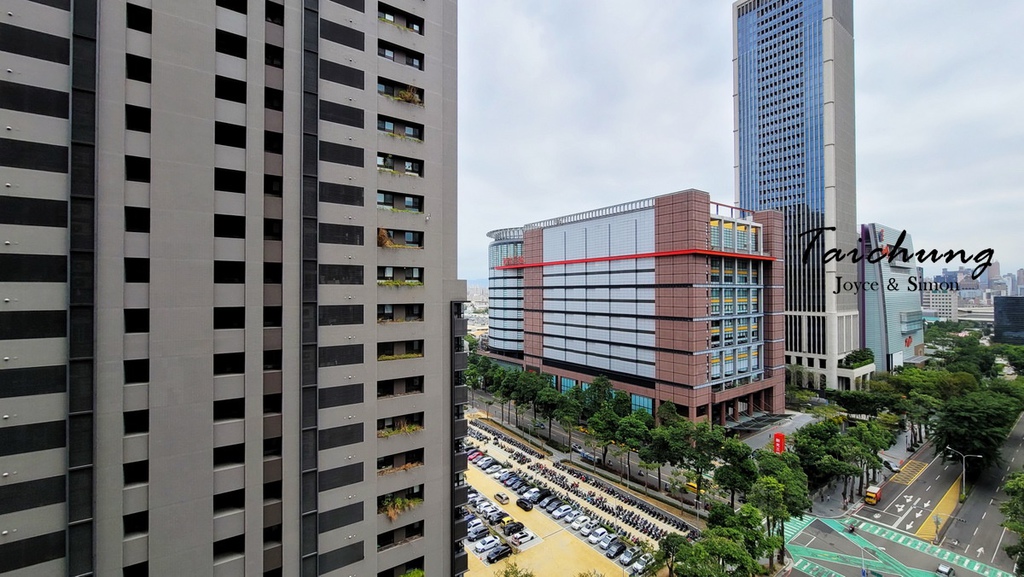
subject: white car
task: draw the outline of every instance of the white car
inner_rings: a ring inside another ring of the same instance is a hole
[[[493,511],[497,510],[497,506],[496,506],[489,502],[485,501],[477,506],[477,510],[485,516],[489,515]]]
[[[603,527],[598,527],[593,530],[589,536],[588,541],[592,544],[596,544],[602,540],[609,532]]]
[[[577,531],[581,529],[591,522],[591,520],[588,516],[582,515],[576,517],[571,524],[570,528]]]
[[[501,470],[501,465],[495,464],[489,467],[485,472],[489,475]]]
[[[590,535],[594,531],[598,528],[598,523],[595,521],[590,521],[587,525],[583,526],[580,531],[580,535],[586,537]]]
[[[636,574],[642,573],[653,560],[653,556],[648,553],[644,553],[640,558],[630,569],[631,573]]]
[[[525,492],[522,497],[529,500],[532,500],[532,497],[540,493],[542,491],[538,488],[534,487]]]
[[[562,518],[572,510],[572,505],[562,505],[552,512],[552,517],[557,520]]]
[[[490,466],[494,463],[494,459],[491,457],[483,457],[474,463],[480,468],[485,469]]]
[[[563,517],[563,521],[567,523],[571,523],[578,515],[579,517],[580,511],[575,509],[570,511]]]
[[[614,541],[615,541],[616,535],[612,533],[607,533],[604,537],[599,543],[599,547],[604,550],[607,550]]]
[[[534,536],[530,533],[526,531],[520,531],[512,536],[510,540],[514,545],[519,546],[533,539]]]
[[[482,539],[476,544],[474,549],[478,553],[482,553],[488,551],[492,549],[500,543],[498,537],[492,535]]]
[[[500,477],[501,475],[509,472],[509,469],[504,468],[500,468],[499,470],[495,472],[492,476],[496,478]]]

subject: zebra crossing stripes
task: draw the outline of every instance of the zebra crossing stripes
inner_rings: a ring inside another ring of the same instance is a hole
[[[791,519],[785,523],[784,530],[784,540],[788,543],[797,535],[801,532],[816,519],[806,514],[803,518]]]
[[[816,577],[844,577],[844,576],[803,558],[799,558],[794,564],[794,568],[806,574]]]

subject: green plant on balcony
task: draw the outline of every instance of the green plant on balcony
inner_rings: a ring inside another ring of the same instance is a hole
[[[403,513],[421,505],[424,499],[416,498],[394,497],[390,495],[385,498],[383,506],[378,509],[378,514],[386,514],[390,521],[394,521]]]
[[[422,101],[417,90],[413,86],[409,86],[405,89],[399,90],[395,95],[396,99],[406,102],[418,105],[422,105]]]
[[[401,575],[400,577],[425,577],[425,572],[421,569],[413,569]]]
[[[399,434],[411,434],[424,428],[420,425],[411,423],[404,424],[396,428],[385,428],[378,431],[376,436],[379,438],[387,438]]]
[[[383,355],[379,355],[377,361],[383,361],[400,360],[407,359],[420,358],[424,357],[422,353],[402,353],[404,354]]]
[[[378,286],[388,286],[392,287],[411,286],[423,286],[423,281],[407,280],[399,280],[389,279],[383,280],[379,279],[377,282]]]

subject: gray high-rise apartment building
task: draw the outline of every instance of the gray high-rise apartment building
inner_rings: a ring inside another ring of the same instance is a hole
[[[736,197],[739,207],[751,210],[782,210],[786,221],[786,363],[799,364],[825,376],[829,388],[838,386],[838,360],[860,345],[857,297],[851,293],[833,294],[837,276],[849,280],[857,278],[857,265],[850,261],[824,263],[825,250],[836,247],[846,252],[859,246],[856,210],[853,18],[852,0],[742,0],[733,4],[734,40],[734,96]]]
[[[5,3],[0,31],[0,399],[0,574],[16,576],[397,576],[419,567],[429,575],[459,575],[468,567],[453,509],[466,500],[463,406],[467,389],[461,385],[464,283],[456,279],[456,1],[270,0],[40,0]]]

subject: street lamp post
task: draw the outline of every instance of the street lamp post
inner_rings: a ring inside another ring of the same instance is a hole
[[[966,490],[966,458],[970,457],[977,458],[984,458],[980,455],[966,455],[952,448],[947,445],[945,449],[961,456],[962,462],[961,489],[961,497],[965,496]]]

